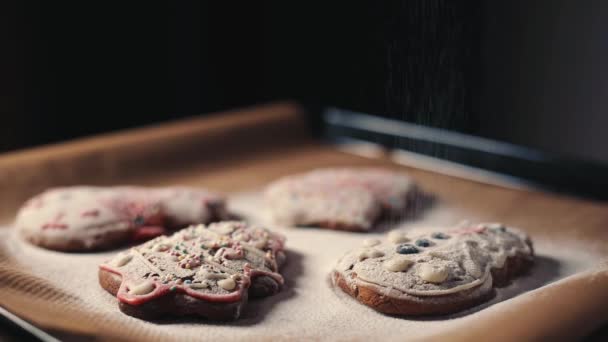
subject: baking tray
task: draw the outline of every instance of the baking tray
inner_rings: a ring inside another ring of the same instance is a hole
[[[270,105],[121,132],[13,153],[0,156],[0,221],[5,228],[0,234],[11,235],[10,225],[16,209],[25,199],[49,186],[77,184],[124,184],[163,185],[178,184],[208,187],[228,193],[238,210],[256,220],[259,209],[259,191],[264,184],[280,176],[324,166],[380,166],[409,172],[425,191],[435,196],[435,203],[414,220],[405,223],[406,228],[416,229],[416,225],[449,224],[461,219],[502,222],[525,229],[539,245],[541,255],[536,267],[528,277],[499,292],[495,305],[483,306],[460,315],[424,320],[401,319],[380,315],[335,292],[325,293],[332,306],[344,306],[346,314],[326,319],[325,323],[335,328],[333,334],[321,334],[322,330],[301,329],[303,334],[289,333],[311,324],[315,316],[292,317],[276,315],[310,291],[333,291],[326,281],[308,285],[307,281],[320,274],[309,274],[297,264],[313,263],[317,252],[303,243],[310,234],[336,241],[337,251],[366,237],[368,235],[308,230],[285,230],[293,262],[287,265],[288,285],[282,296],[253,304],[264,312],[264,317],[221,327],[204,321],[188,322],[213,331],[227,332],[225,338],[284,339],[364,339],[372,337],[401,340],[415,338],[446,340],[583,338],[601,326],[608,317],[608,267],[605,261],[608,254],[608,206],[602,203],[547,194],[521,185],[513,186],[503,180],[494,182],[487,174],[484,182],[468,180],[460,176],[476,178],[478,171],[466,169],[447,175],[436,171],[448,170],[444,165],[427,161],[423,170],[415,156],[398,154],[378,149],[372,151],[352,148],[358,155],[319,142],[309,136],[302,109],[293,103],[278,103]],[[49,280],[44,271],[14,258],[32,246],[7,246],[7,238],[0,249],[0,305],[33,323],[44,328],[108,339],[162,339],[182,336],[173,330],[181,327],[179,322],[154,323],[154,329],[143,328],[129,317],[119,315],[111,320],[100,319],[98,312],[82,304],[84,290],[63,288]],[[262,329],[256,328],[279,323],[294,330]],[[334,257],[330,252],[319,267],[321,273],[331,268],[325,261]],[[354,325],[347,323],[352,312],[356,312],[361,321]],[[94,252],[82,256],[92,260],[98,257]],[[37,248],[36,253],[47,253]]]

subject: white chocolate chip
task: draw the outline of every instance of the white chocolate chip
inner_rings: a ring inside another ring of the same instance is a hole
[[[377,245],[380,244],[380,240],[376,239],[366,239],[364,240],[363,241],[363,245],[367,247],[372,247]]]
[[[446,280],[448,276],[448,272],[446,268],[440,266],[436,266],[428,264],[421,264],[418,273],[419,277],[423,280],[432,283],[440,283]]]
[[[383,263],[384,268],[389,271],[394,272],[401,272],[405,271],[410,268],[410,266],[415,262],[411,260],[403,257],[395,257],[393,258],[388,260]]]
[[[387,236],[388,241],[395,244],[402,243],[410,241],[410,240],[405,234],[405,233],[398,230],[394,230],[390,232],[389,232]]]
[[[132,255],[128,254],[120,254],[122,255],[118,255],[116,258],[112,260],[111,265],[118,267],[121,267],[125,265],[131,261],[133,257]]]
[[[227,279],[223,279],[217,282],[220,287],[225,290],[230,291],[234,289],[236,287],[236,283],[234,279],[230,278],[225,278]]]
[[[155,246],[154,247],[154,251],[165,251],[171,248],[172,247],[168,244],[162,243]]]
[[[367,251],[363,251],[359,253],[358,258],[359,261],[362,261],[368,258]]]
[[[138,295],[142,295],[147,294],[153,291],[155,287],[153,282],[149,281],[145,281],[129,289],[129,293],[131,294]]]
[[[372,250],[364,250],[361,252],[360,253],[358,257],[359,261],[362,261],[369,258],[376,258],[384,256],[384,253],[380,251],[375,249],[370,249]]]

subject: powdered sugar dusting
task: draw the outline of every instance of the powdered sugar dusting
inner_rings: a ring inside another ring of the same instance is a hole
[[[369,247],[358,248],[346,254],[337,265],[336,269],[349,284],[362,282],[400,290],[393,292],[392,297],[400,297],[400,292],[418,296],[426,296],[425,300],[431,300],[431,297],[455,293],[478,286],[486,282],[491,283],[490,270],[494,268],[502,268],[508,257],[531,258],[531,250],[526,242],[527,236],[522,232],[513,228],[507,228],[499,223],[475,224],[469,224],[460,228],[451,227],[447,228],[442,227],[428,228],[423,235],[410,235],[411,241],[406,243],[394,243],[390,237],[396,232],[407,235],[407,231],[393,231],[389,233],[387,241],[370,249]],[[396,261],[408,260],[411,265],[406,269],[398,271],[387,269],[382,265]],[[361,258],[361,250],[365,251],[366,258]],[[356,272],[356,280],[349,275]],[[484,292],[474,292],[478,296]]]
[[[408,198],[414,187],[410,178],[403,174],[377,168],[327,168],[318,169],[305,173],[288,176],[275,181],[268,186],[265,192],[265,198],[268,206],[274,217],[274,221],[284,225],[313,225],[323,223],[343,225],[360,230],[369,230],[382,214],[389,216],[404,212],[408,206]]]
[[[536,263],[529,275],[519,277],[509,286],[498,290],[497,297],[489,302],[465,312],[447,317],[420,319],[397,318],[378,313],[331,286],[328,277],[338,259],[347,251],[360,246],[365,239],[383,238],[383,232],[361,234],[331,231],[320,229],[292,229],[270,226],[275,230],[286,236],[287,262],[282,272],[286,282],[282,292],[272,297],[251,301],[241,319],[232,323],[220,324],[211,324],[203,320],[190,318],[169,320],[170,324],[161,324],[134,319],[123,314],[117,308],[116,299],[101,288],[97,281],[97,265],[114,255],[118,251],[89,254],[68,254],[39,249],[12,235],[5,248],[10,257],[26,271],[48,280],[51,284],[73,294],[87,303],[87,309],[96,314],[129,321],[134,328],[146,329],[152,333],[163,333],[170,331],[175,340],[194,339],[222,339],[227,340],[280,339],[362,340],[369,338],[388,340],[405,340],[426,337],[465,324],[471,324],[489,315],[491,304],[503,301],[500,306],[516,310],[523,300],[506,300],[513,297],[524,298],[524,293],[593,267],[600,257],[578,242],[557,240],[541,236],[533,236],[536,255]],[[253,192],[233,196],[231,205],[234,210],[252,221],[265,221],[264,212],[260,207],[259,193]],[[444,207],[436,207],[419,220],[403,226],[406,230],[413,226],[432,226],[437,223],[452,224],[463,218],[456,212]]]

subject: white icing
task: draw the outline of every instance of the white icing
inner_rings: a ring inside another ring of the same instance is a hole
[[[121,255],[120,255],[112,261],[112,265],[117,267],[121,267],[125,265],[132,260],[133,256],[129,254],[123,255],[125,254]]]
[[[424,297],[439,296],[453,294],[480,286],[483,284],[487,284],[487,280],[491,282],[491,278],[486,276],[485,278],[475,280],[470,283],[468,283],[444,290],[429,290],[423,291],[408,289],[404,287],[400,286],[395,286],[391,288],[393,288],[407,294]],[[388,285],[363,277],[358,277],[362,280],[368,283],[378,285],[384,287]]]
[[[119,271],[126,284],[134,284],[128,293],[143,294],[152,291],[145,281],[165,286],[183,286],[211,294],[219,294],[223,291],[234,291],[241,280],[246,284],[251,284],[250,273],[244,270],[258,271],[269,275],[279,283],[283,282],[276,265],[275,254],[281,251],[284,238],[263,228],[249,226],[243,222],[223,221],[206,226],[200,225],[188,227],[170,236],[162,236],[130,249],[127,255],[133,258],[119,269],[116,265],[120,265],[125,258],[125,253],[120,253],[103,266]],[[245,242],[237,242],[231,239],[232,233],[241,235],[249,242],[263,240],[274,249],[265,251],[255,248]],[[223,247],[218,244],[211,248],[207,248],[209,241],[217,241],[227,244]],[[172,247],[160,250],[157,247],[162,245]],[[226,257],[231,254],[239,254],[238,258]],[[224,232],[225,236],[218,232]]]

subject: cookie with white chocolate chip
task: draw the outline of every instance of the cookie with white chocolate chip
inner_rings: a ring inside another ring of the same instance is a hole
[[[414,188],[413,183],[409,177],[402,173],[378,168],[329,168],[315,170],[282,178],[270,184],[267,188],[265,194],[266,203],[276,223],[292,226],[314,226],[331,229],[355,231],[369,231],[381,218],[402,216],[410,204]]]
[[[146,240],[178,228],[183,228],[191,224],[206,223],[228,218],[223,197],[204,189],[180,187],[148,188],[129,186],[105,187],[76,186],[50,189],[28,200],[18,212],[15,222],[15,226],[23,237],[32,243],[45,248],[63,251],[85,251],[115,247],[126,242]]]
[[[278,272],[281,264],[285,261],[284,247],[284,238],[263,228],[250,226],[243,222],[225,221],[207,225],[191,226],[170,236],[161,236],[120,254],[99,267],[99,280],[102,287],[117,297],[120,310],[129,315],[145,319],[152,319],[164,316],[198,315],[211,320],[228,320],[238,318],[249,297],[262,297],[278,293],[283,283],[283,278]]]
[[[495,292],[494,288],[506,285],[515,277],[528,269],[533,262],[534,254],[532,244],[527,235],[519,230],[495,223],[487,224],[482,223],[458,228],[432,231],[426,234],[410,237],[401,231],[393,231],[388,234],[385,243],[378,240],[365,240],[361,248],[349,252],[340,259],[332,273],[332,280],[335,285],[360,302],[380,312],[388,314],[412,316],[421,315],[439,315],[453,313],[472,307],[493,297]]]

